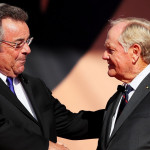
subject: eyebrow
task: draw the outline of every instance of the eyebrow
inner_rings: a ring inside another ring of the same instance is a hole
[[[20,41],[24,41],[26,39],[22,38],[18,38],[20,39],[16,39],[14,42]],[[31,38],[30,37],[30,35],[29,35],[27,39]]]
[[[110,47],[111,45],[107,42],[105,42],[104,45],[106,47]]]

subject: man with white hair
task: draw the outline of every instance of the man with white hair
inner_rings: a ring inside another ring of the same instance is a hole
[[[148,20],[140,18],[128,17],[130,18],[120,18],[111,22],[111,28],[109,29],[105,44],[106,49],[103,55],[103,59],[107,61],[108,65],[108,75],[117,79],[123,82],[123,85],[118,86],[118,91],[111,97],[106,106],[103,124],[102,131],[99,142],[97,150],[150,150],[150,23]]]

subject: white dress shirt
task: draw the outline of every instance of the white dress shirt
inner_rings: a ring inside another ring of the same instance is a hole
[[[13,78],[13,84],[15,92],[17,97],[20,101],[30,113],[37,121],[37,118],[32,106],[32,105],[23,87],[19,79],[17,78]],[[3,80],[6,85],[7,85],[6,78],[8,78],[4,75],[0,73],[0,78]]]
[[[132,96],[137,88],[143,80],[150,72],[150,65],[148,65],[145,69],[136,76],[133,80],[131,80],[133,81],[128,84],[133,88],[133,92],[132,90],[128,95],[128,102]],[[116,109],[116,111],[113,117],[112,118],[112,123],[110,133],[110,137],[112,133],[115,125],[116,119],[118,112],[119,107],[121,102],[122,96],[120,100],[120,101]]]

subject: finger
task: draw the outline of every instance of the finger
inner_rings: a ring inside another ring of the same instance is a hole
[[[61,145],[65,145],[63,143],[58,141],[57,144]]]

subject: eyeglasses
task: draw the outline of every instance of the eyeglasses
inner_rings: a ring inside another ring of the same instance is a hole
[[[3,43],[8,45],[16,49],[18,48],[22,48],[26,42],[29,46],[30,45],[33,39],[33,37],[30,38],[25,41],[19,41],[19,43],[11,42],[3,40],[0,40],[0,43]]]

